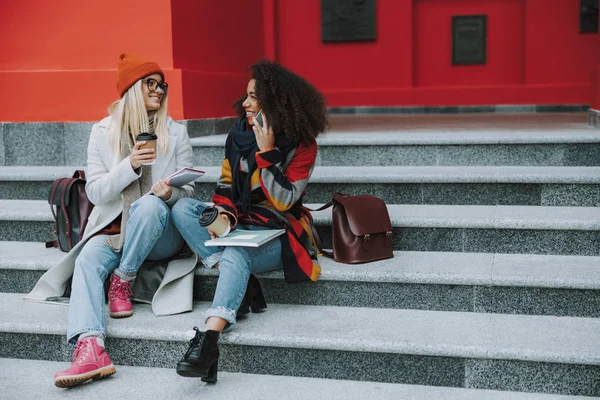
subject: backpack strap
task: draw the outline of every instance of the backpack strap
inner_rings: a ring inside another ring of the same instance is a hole
[[[52,240],[54,241],[49,241],[45,242],[45,248],[54,248],[59,247],[59,244],[57,240]]]
[[[320,237],[314,225],[315,224],[311,224],[311,231],[318,250],[320,253],[329,258],[334,258],[333,253],[325,250],[322,247]],[[314,212],[318,211],[322,211],[329,208],[333,206],[336,197],[341,196],[346,196],[337,192],[332,194],[332,199],[325,204],[321,207],[316,209],[312,209],[307,207],[304,207],[309,210]]]
[[[72,178],[84,180],[84,181],[86,180],[85,171],[83,170],[76,170]]]
[[[54,232],[56,237],[58,237],[58,220],[54,204],[54,199],[57,190],[59,186],[65,178],[55,180],[53,186],[49,196],[48,200],[54,220],[55,224],[54,225]],[[45,242],[45,248],[55,247],[59,246],[58,240],[49,241]]]
[[[71,224],[70,217],[66,209],[65,198],[71,187],[73,183],[74,179],[69,179],[69,182],[63,186],[60,198],[61,208],[62,213],[65,220],[65,233],[68,244],[69,251],[72,248],[71,230]]]
[[[311,224],[311,231],[315,242],[317,246],[318,251],[325,256],[329,258],[333,258],[333,252],[330,252],[323,249],[322,246],[321,242],[320,237],[314,225],[315,224]]]

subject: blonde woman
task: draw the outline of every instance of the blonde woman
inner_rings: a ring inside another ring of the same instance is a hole
[[[119,57],[117,89],[121,98],[109,107],[109,116],[93,126],[89,142],[86,193],[95,206],[89,218],[83,240],[58,264],[43,276],[27,298],[44,299],[52,295],[62,295],[67,285],[66,281],[72,272],[71,298],[68,313],[67,341],[76,344],[72,366],[55,374],[55,384],[59,387],[71,387],[90,379],[97,379],[115,374],[115,368],[104,348],[105,326],[105,310],[104,281],[110,276],[109,305],[111,317],[127,317],[133,315],[131,284],[144,260],[166,260],[179,253],[184,241],[171,220],[171,208],[179,199],[193,196],[193,183],[180,188],[170,187],[166,178],[180,168],[192,166],[192,151],[186,128],[167,116],[167,86],[161,67],[134,54],[124,53]],[[154,133],[157,137],[157,149],[143,149],[144,141],[135,141],[139,133]],[[154,195],[141,196],[149,191]]]

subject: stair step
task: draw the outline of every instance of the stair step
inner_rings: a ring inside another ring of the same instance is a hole
[[[380,197],[389,204],[445,204],[468,205],[521,205],[556,206],[600,206],[600,167],[485,167],[425,166],[409,167],[404,166],[388,167],[322,167],[315,167],[307,192],[305,203],[328,202],[332,192],[355,194],[368,193]],[[44,168],[30,167],[0,167],[0,195],[5,199],[47,200],[53,180],[62,177],[70,177],[78,167],[48,167]],[[205,170],[206,174],[196,182],[196,197],[207,200],[211,198],[220,173],[220,167],[196,167]]]
[[[363,265],[350,265],[338,263],[325,257],[320,258],[322,273],[317,283],[287,285],[281,271],[259,274],[268,303],[435,310],[492,313],[592,317],[600,317],[600,257],[560,256],[427,252],[405,252],[395,251],[394,258]],[[32,289],[41,275],[66,254],[57,249],[45,249],[43,243],[29,242],[0,242],[0,252],[4,257],[0,262],[0,293],[27,293]],[[217,281],[217,271],[198,268],[195,296],[197,300],[211,301],[213,297]]]
[[[600,254],[600,249],[597,245],[600,240],[600,216],[595,207],[547,207],[525,206],[474,206],[438,205],[392,205],[388,206],[394,234],[393,250],[414,251],[441,251],[464,252],[544,254],[582,255],[595,256]],[[45,241],[53,238],[53,227],[52,216],[47,202],[40,200],[0,200],[0,240],[17,241]],[[325,248],[331,248],[331,209],[314,213],[314,220]],[[308,204],[307,207],[315,208],[321,204]]]
[[[487,165],[600,166],[600,133],[587,125],[587,115],[583,113],[536,115],[412,115],[361,115],[331,116],[330,121],[332,127],[329,132],[319,138],[320,148],[319,163],[323,165]],[[0,128],[0,159],[3,165],[81,165],[86,163],[86,151],[92,122],[78,123],[1,123]],[[220,165],[224,154],[223,148],[225,135],[196,138],[192,139],[196,165]],[[186,121],[192,138],[209,123],[209,132],[226,133],[231,125],[230,119],[219,121]]]
[[[271,304],[265,313],[251,316],[240,322],[238,328],[222,335],[220,367],[225,371],[249,373],[343,379],[356,374],[356,365],[361,365],[361,380],[395,383],[524,391],[565,394],[600,395],[600,387],[596,384],[600,378],[600,320],[591,318],[523,316],[471,313]],[[134,317],[121,320],[107,319],[107,347],[115,364],[155,367],[173,367],[185,350],[194,325],[201,326],[202,316],[209,303],[197,303],[193,312],[157,318],[152,315],[148,305],[136,304]],[[22,294],[0,294],[0,358],[43,358],[69,362],[72,349],[65,342],[67,306],[41,304],[22,300]],[[140,349],[147,357],[140,357],[136,349]]]
[[[542,116],[489,116],[360,116],[331,117],[332,130],[318,138],[319,148],[318,164],[330,166],[396,165],[491,165],[584,166],[600,165],[600,132],[586,125],[586,114],[552,115],[547,120]],[[226,135],[216,135],[192,139],[196,164],[202,165],[220,165],[224,154],[223,148]]]
[[[442,398],[458,398],[468,400],[534,400],[585,399],[585,397],[498,391],[477,389],[452,388],[371,382],[361,382],[357,380],[341,380],[220,372],[218,376],[218,384],[214,385],[201,383],[198,379],[188,379],[178,376],[172,368],[159,368],[124,366],[117,366],[117,373],[109,378],[98,383],[82,385],[76,389],[77,395],[83,398],[95,398],[101,390],[103,398],[125,398],[130,399],[153,398],[187,398],[191,393],[200,398],[208,398],[215,400],[247,399],[278,400],[309,400],[320,399],[339,400],[372,398],[374,394],[377,399],[435,400]],[[71,364],[63,362],[11,359],[5,358],[0,360],[4,380],[12,383],[2,388],[5,398],[35,399],[39,398],[60,400],[65,398],[66,390],[55,388],[52,377],[55,372],[67,368]],[[352,374],[348,379],[358,379],[357,374]],[[145,382],[137,386],[136,382]]]

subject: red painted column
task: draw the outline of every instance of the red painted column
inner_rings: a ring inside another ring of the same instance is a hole
[[[132,52],[158,63],[164,69],[169,86],[169,113],[174,119],[217,117],[232,115],[231,103],[245,92],[247,77],[246,68],[264,55],[263,0],[253,0],[216,2],[212,0],[112,0],[91,1],[71,0],[52,1],[44,0],[1,0],[0,5],[0,86],[3,94],[0,98],[0,121],[96,121],[107,115],[106,107],[119,97],[115,88],[118,55],[123,52]]]
[[[264,12],[264,54],[267,59],[273,60],[277,60],[276,47],[276,23],[277,19],[276,0],[264,0],[263,6]]]
[[[186,119],[229,116],[234,114],[231,104],[245,93],[248,76],[247,67],[262,58],[264,53],[263,24],[263,0],[224,1],[206,0],[171,0],[173,57],[174,67],[181,70],[183,82],[183,114]]]

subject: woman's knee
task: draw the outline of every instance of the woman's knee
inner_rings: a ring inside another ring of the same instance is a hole
[[[134,213],[141,213],[146,217],[154,215],[161,217],[169,213],[170,212],[169,208],[165,202],[161,199],[156,196],[151,195],[147,195],[142,197],[134,202],[129,212],[131,217]]]
[[[85,281],[88,281],[97,277],[104,279],[108,276],[109,272],[100,261],[89,252],[82,251],[75,261],[75,267],[73,275],[73,280],[76,281],[82,279]]]
[[[187,223],[191,219],[197,220],[197,219],[201,213],[207,206],[206,204],[198,200],[191,198],[183,198],[178,200],[171,210],[171,214],[172,218],[176,225],[183,223]]]

